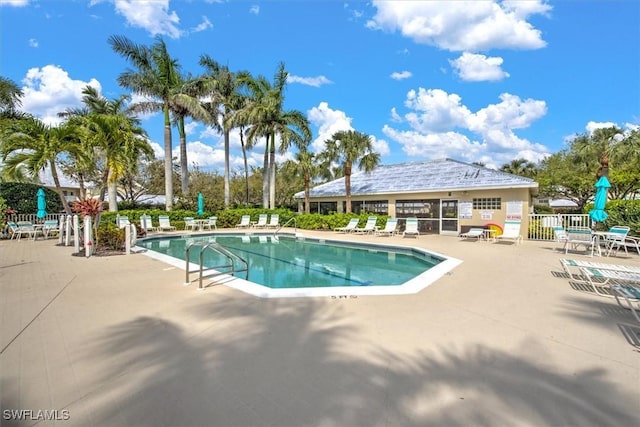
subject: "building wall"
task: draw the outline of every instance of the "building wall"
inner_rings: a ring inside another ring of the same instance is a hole
[[[507,213],[509,206],[520,207],[519,212],[521,223],[521,235],[526,238],[528,227],[528,217],[531,207],[531,188],[515,188],[513,189],[501,189],[433,192],[402,194],[381,194],[362,196],[352,196],[352,204],[365,201],[388,201],[388,216],[402,218],[415,215],[420,219],[421,231],[429,233],[446,234],[458,234],[462,229],[471,226],[483,226],[489,224],[495,224],[502,227],[507,219]],[[345,197],[324,197],[322,198],[312,198],[311,202],[337,202],[337,211],[341,213]],[[443,204],[450,208],[457,206],[457,217],[447,219],[440,216],[446,216],[448,210],[443,211]],[[438,205],[433,205],[429,202],[422,204],[418,203],[412,207],[402,203],[404,201],[437,201]],[[463,212],[460,207],[471,204],[470,217],[462,217]],[[299,211],[304,212],[302,199],[299,204]],[[509,219],[517,219],[517,215],[510,215]],[[519,202],[514,204],[508,202]]]

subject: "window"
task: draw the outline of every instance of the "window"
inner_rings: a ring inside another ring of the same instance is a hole
[[[427,218],[439,218],[440,205],[440,201],[436,199],[437,200],[398,200],[396,203],[396,216],[400,218],[412,217]]]
[[[326,215],[337,211],[337,202],[310,202],[310,213],[318,213]]]
[[[384,215],[388,214],[388,200],[379,200],[377,201],[352,201],[351,206],[353,213],[359,214],[360,212],[375,213],[379,214]],[[346,211],[346,202],[343,202],[343,211]]]
[[[501,210],[501,198],[473,198],[473,210]]]

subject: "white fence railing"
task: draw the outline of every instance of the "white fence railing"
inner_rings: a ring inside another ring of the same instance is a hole
[[[554,239],[553,227],[560,226],[566,229],[569,229],[579,227],[590,227],[591,223],[589,215],[585,214],[530,214],[529,219],[528,240],[546,240],[550,241]]]
[[[65,214],[55,213],[48,214],[43,218],[38,218],[36,214],[25,214],[19,213],[17,214],[9,214],[7,217],[8,221],[12,221],[16,222],[21,221],[28,221],[34,223],[42,223],[46,220],[54,220],[59,221],[59,218]]]

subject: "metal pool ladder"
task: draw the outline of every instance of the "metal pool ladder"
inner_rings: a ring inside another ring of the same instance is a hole
[[[186,269],[185,285],[190,284],[189,277],[191,273],[199,272],[199,289],[203,289],[203,278],[213,277],[225,274],[232,274],[245,271],[245,280],[248,280],[249,268],[248,262],[243,258],[216,242],[212,241],[207,242],[203,241],[196,241],[188,244],[185,250]],[[203,261],[204,252],[208,250],[219,253],[228,261],[228,264],[204,268]],[[199,265],[197,270],[189,270],[190,263],[189,259],[190,249],[195,246],[200,247],[199,258]],[[217,270],[206,276],[203,273],[209,270]],[[235,267],[237,261],[244,265],[240,268]],[[216,271],[219,269],[230,269],[226,271]]]
[[[296,219],[295,217],[291,217],[290,219],[283,224],[278,227],[274,232],[274,236],[276,236],[279,231],[287,225],[293,221],[294,225],[294,231],[298,232],[297,231],[297,224]]]

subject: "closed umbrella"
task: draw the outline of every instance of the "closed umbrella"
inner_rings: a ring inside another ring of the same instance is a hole
[[[594,207],[589,213],[591,220],[595,222],[604,222],[608,218],[608,214],[604,210],[607,200],[607,196],[608,190],[611,186],[606,176],[601,176],[595,185],[596,190],[594,200]]]
[[[200,193],[199,192],[197,201],[198,207],[197,214],[199,215],[203,215],[204,211],[204,199],[202,193]]]
[[[46,202],[44,190],[41,187],[37,192],[37,212],[36,216],[40,219],[45,218],[47,214],[46,209]]]

